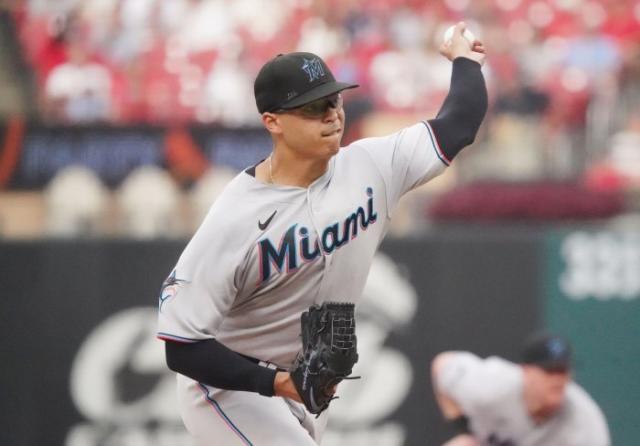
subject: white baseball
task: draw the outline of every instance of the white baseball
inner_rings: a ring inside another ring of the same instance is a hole
[[[446,30],[443,36],[443,40],[445,43],[450,41],[452,39],[456,25],[452,25]],[[463,36],[469,43],[471,47],[476,39],[474,34],[467,28],[466,27],[463,33]]]

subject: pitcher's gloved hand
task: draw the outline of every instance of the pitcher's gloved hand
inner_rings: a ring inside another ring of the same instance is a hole
[[[309,412],[318,415],[327,408],[334,395],[337,384],[344,379],[348,379],[354,365],[358,359],[355,329],[354,304],[350,303],[342,303],[328,302],[321,305],[314,305],[301,315],[301,334],[303,346],[290,371],[291,378],[298,392]]]

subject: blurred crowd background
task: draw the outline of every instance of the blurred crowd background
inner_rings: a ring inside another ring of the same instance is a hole
[[[183,237],[192,232],[221,188],[241,168],[257,162],[271,150],[253,101],[253,78],[262,64],[278,53],[299,50],[315,52],[326,59],[337,78],[361,85],[344,98],[348,122],[344,143],[365,136],[384,134],[436,113],[449,87],[450,63],[437,52],[445,28],[461,19],[484,42],[489,54],[484,69],[490,96],[490,111],[474,145],[466,149],[446,175],[408,198],[391,231],[398,236],[420,233],[433,223],[454,221],[569,222],[606,219],[623,225],[636,224],[640,205],[640,1],[636,0],[181,0],[18,0],[3,2],[0,26],[0,111],[2,119],[0,166],[0,237],[78,236]],[[114,147],[111,155],[101,155],[104,164],[128,160],[115,177],[104,174],[111,167],[95,163],[96,153]]]

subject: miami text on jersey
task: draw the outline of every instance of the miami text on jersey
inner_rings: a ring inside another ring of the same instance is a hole
[[[377,214],[373,208],[373,190],[369,187],[366,191],[369,198],[365,209],[361,206],[343,220],[342,224],[337,222],[324,228],[319,238],[311,242],[309,229],[296,223],[290,226],[284,234],[277,249],[268,237],[258,242],[259,248],[260,275],[259,284],[271,278],[272,266],[280,273],[285,267],[287,273],[295,270],[302,264],[311,262],[319,258],[323,253],[328,254],[341,247],[358,236],[358,227],[365,231],[369,225],[377,221]]]

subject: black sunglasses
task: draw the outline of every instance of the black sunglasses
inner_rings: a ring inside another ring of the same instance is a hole
[[[329,109],[329,108],[340,109],[343,104],[343,99],[340,93],[335,94],[318,99],[298,107],[290,109],[280,109],[274,112],[277,113],[290,113],[311,119],[318,119],[324,117]]]

